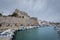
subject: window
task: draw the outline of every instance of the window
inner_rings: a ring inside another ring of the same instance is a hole
[[[20,25],[23,26],[23,24]]]
[[[21,17],[24,18],[24,16]]]
[[[17,24],[14,25],[17,26]]]
[[[9,22],[7,25],[8,26],[10,26]]]

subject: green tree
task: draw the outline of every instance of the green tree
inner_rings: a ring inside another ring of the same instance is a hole
[[[18,14],[14,12],[11,16],[18,17]]]
[[[13,15],[9,15],[7,16],[11,16]]]
[[[0,13],[0,16],[2,16],[2,13]]]

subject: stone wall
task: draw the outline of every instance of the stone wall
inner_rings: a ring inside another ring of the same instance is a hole
[[[20,11],[16,9],[15,11],[18,15],[18,17],[13,17],[9,16],[3,17],[4,16],[0,17],[0,29],[4,29],[2,28],[6,29],[16,27],[18,28],[20,26],[37,26],[38,25],[38,21],[37,18],[33,17],[31,17],[25,12]]]

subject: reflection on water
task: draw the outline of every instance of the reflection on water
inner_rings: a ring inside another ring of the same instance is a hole
[[[56,30],[54,30],[54,27],[41,27],[39,28],[31,29],[23,31],[17,31],[17,32],[13,40],[60,40],[59,37],[60,39],[60,37]]]

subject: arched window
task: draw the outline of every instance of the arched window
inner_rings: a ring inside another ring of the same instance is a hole
[[[24,18],[24,16],[21,17]]]

